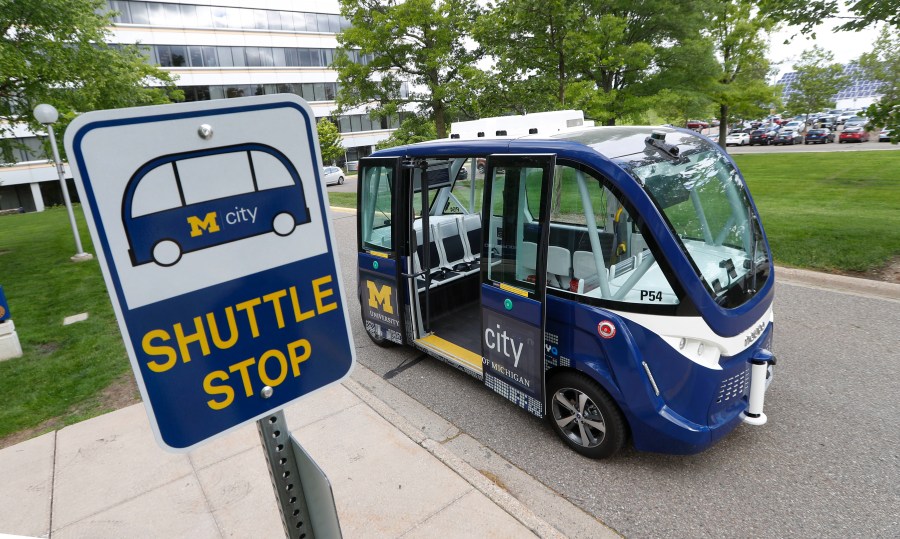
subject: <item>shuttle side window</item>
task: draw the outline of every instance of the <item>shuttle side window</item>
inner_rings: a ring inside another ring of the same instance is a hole
[[[279,159],[273,155],[265,152],[255,151],[250,153],[257,183],[257,189],[261,191],[268,189],[287,187],[294,185],[294,181],[285,165]]]
[[[132,217],[139,217],[182,206],[172,163],[166,163],[151,170],[140,179],[133,196]]]
[[[548,271],[569,291],[581,295],[622,302],[665,305],[679,304],[679,299],[644,239],[644,227],[641,221],[632,219],[626,208],[613,192],[597,177],[586,171],[563,165],[557,167],[552,190],[550,248],[553,259],[548,256]]]
[[[253,192],[255,188],[248,158],[248,152],[239,152],[225,153],[180,160],[175,163],[187,205]]]

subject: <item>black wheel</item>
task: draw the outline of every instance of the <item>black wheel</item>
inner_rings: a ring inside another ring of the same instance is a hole
[[[546,417],[553,429],[567,445],[577,452],[589,458],[599,459],[611,457],[624,446],[627,436],[626,424],[623,414],[610,396],[599,384],[582,374],[571,371],[565,371],[548,380],[549,403]]]
[[[344,183],[344,177],[342,176],[340,176],[338,180],[338,184],[341,185]]]

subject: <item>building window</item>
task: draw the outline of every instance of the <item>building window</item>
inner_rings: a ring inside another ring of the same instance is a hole
[[[349,21],[336,14],[311,13],[198,5],[122,0],[107,0],[109,10],[117,13],[113,18],[113,23],[193,28],[208,28],[305,32],[337,33],[350,26]]]

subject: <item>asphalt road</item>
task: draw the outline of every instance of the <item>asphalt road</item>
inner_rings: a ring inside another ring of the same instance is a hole
[[[410,348],[383,349],[373,345],[365,335],[356,298],[355,214],[335,211],[333,215],[359,362],[378,374],[526,472],[627,537],[900,537],[900,398],[897,391],[900,378],[900,303],[783,283],[777,284],[775,351],[779,359],[775,379],[765,399],[769,424],[759,427],[741,426],[707,452],[688,457],[650,454],[628,449],[612,460],[592,462],[567,449],[545,425],[483,387],[479,381]]]

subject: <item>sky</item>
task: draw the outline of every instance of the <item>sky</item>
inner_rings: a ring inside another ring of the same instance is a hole
[[[829,19],[815,28],[816,40],[799,34],[799,27],[786,27],[770,36],[770,50],[769,57],[773,64],[780,63],[776,67],[780,70],[775,80],[779,80],[783,73],[794,71],[793,66],[799,59],[802,52],[817,45],[833,53],[835,61],[844,64],[859,58],[862,53],[871,52],[880,27],[875,26],[856,32],[834,32],[832,29],[845,21],[838,19]],[[795,34],[789,45],[782,43]]]

